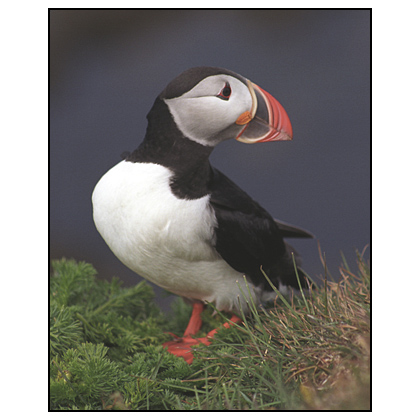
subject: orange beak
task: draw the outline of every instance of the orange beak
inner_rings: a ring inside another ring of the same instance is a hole
[[[244,125],[244,127],[236,138],[239,141],[246,143],[255,143],[282,140],[291,140],[293,136],[292,128],[290,120],[286,112],[280,103],[270,94],[255,84],[247,81],[248,86],[253,100],[252,109],[241,114],[235,123],[239,125]]]

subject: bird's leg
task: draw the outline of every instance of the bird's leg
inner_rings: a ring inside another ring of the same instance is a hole
[[[230,320],[224,323],[222,327],[226,328],[230,328],[232,324],[237,324],[242,321],[238,316],[234,315],[233,315]],[[219,329],[220,328],[218,328],[211,331],[207,334],[206,338],[213,338]]]
[[[169,352],[179,357],[183,357],[185,361],[189,364],[191,364],[193,360],[193,356],[191,350],[191,346],[196,345],[200,343],[197,339],[192,338],[191,336],[196,334],[199,330],[202,324],[202,321],[200,316],[204,309],[204,304],[201,302],[194,302],[192,313],[187,327],[184,333],[183,337],[178,337],[173,334],[172,335],[176,338],[172,341],[163,343],[163,346],[167,348],[168,352]]]
[[[194,303],[193,304],[193,308],[191,316],[188,324],[183,336],[185,336],[183,337],[195,335],[200,329],[202,324],[202,320],[200,316],[204,309],[204,304],[201,302],[196,302]]]
[[[193,360],[193,355],[190,347],[201,343],[205,345],[210,345],[210,340],[217,333],[218,329],[215,329],[208,333],[206,337],[200,338],[192,338],[199,330],[202,324],[202,321],[200,316],[204,309],[204,303],[198,302],[193,304],[193,310],[187,327],[184,333],[183,337],[175,337],[175,341],[165,342],[163,345],[168,351],[176,356],[181,357],[189,364],[191,364]],[[229,328],[233,324],[238,323],[242,320],[234,314],[229,321],[223,324],[223,328]]]

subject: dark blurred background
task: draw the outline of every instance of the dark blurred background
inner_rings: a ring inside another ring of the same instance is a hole
[[[325,273],[318,254],[317,241],[325,255],[331,275],[337,279],[343,251],[351,268],[355,268],[356,250],[362,251],[370,240],[370,10],[50,10],[50,242],[51,258],[67,257],[92,263],[102,278],[118,277],[129,286],[140,279],[116,259],[97,232],[92,220],[91,193],[99,178],[120,160],[120,153],[134,150],[142,141],[146,128],[146,116],[155,98],[174,77],[190,67],[203,65],[224,67],[243,75],[271,93],[285,108],[292,122],[294,141],[248,145],[232,140],[218,146],[211,156],[212,164],[226,174],[277,218],[314,232],[317,240],[290,240],[301,254],[304,268],[314,279]],[[162,307],[167,308],[170,299],[157,290]]]

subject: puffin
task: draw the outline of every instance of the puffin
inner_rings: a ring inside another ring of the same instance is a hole
[[[273,218],[267,211],[225,175],[210,164],[209,156],[219,143],[232,139],[249,144],[291,140],[293,136],[291,122],[283,106],[270,94],[248,79],[232,71],[217,67],[194,67],[182,73],[169,83],[156,99],[147,117],[148,124],[143,142],[120,162],[101,177],[92,194],[93,217],[96,228],[113,253],[122,263],[145,279],[183,298],[193,306],[191,318],[182,337],[173,336],[173,340],[163,344],[168,351],[189,363],[193,361],[193,346],[201,343],[207,345],[218,330],[213,330],[204,337],[195,338],[202,325],[200,314],[209,302],[218,310],[232,314],[232,318],[222,326],[228,328],[238,322],[249,312],[249,299],[259,305],[275,297],[276,293],[266,278],[284,295],[292,288],[298,290],[310,288],[309,281],[300,267],[301,263],[297,253],[283,238],[312,238],[310,232]]]

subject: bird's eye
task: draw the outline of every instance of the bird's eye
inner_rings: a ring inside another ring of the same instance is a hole
[[[228,82],[227,81],[225,85],[223,88],[219,93],[217,96],[219,98],[224,100],[228,100],[230,97],[232,91],[230,86]]]

